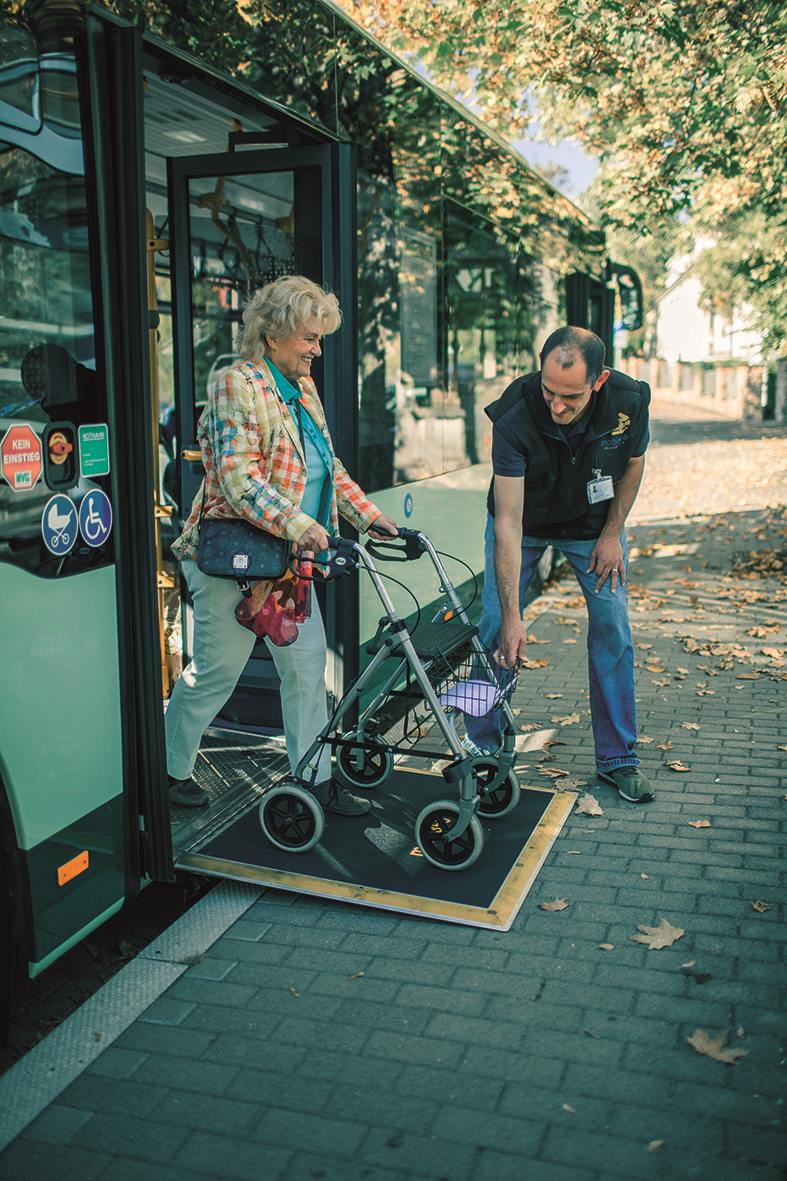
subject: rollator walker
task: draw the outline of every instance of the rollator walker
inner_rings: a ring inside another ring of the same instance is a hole
[[[432,763],[443,760],[442,777],[457,796],[428,803],[416,816],[414,840],[428,862],[442,870],[457,871],[473,865],[483,849],[484,832],[479,818],[494,820],[507,816],[518,804],[521,793],[515,771],[515,731],[510,699],[517,682],[518,672],[497,667],[481,642],[431,540],[421,532],[400,527],[397,540],[367,541],[366,546],[340,537],[330,537],[325,577],[331,580],[363,569],[370,576],[385,611],[366,652],[373,658],[342,696],[329,720],[298,764],[295,774],[278,780],[266,791],[258,809],[261,826],[269,842],[290,853],[305,853],[320,841],[326,821],[322,806],[312,793],[323,747],[330,744],[342,779],[352,787],[366,791],[380,788],[392,773],[396,754]],[[412,632],[396,609],[373,559],[380,561],[412,561],[429,556],[446,599],[431,622],[421,622],[419,606]],[[493,756],[473,757],[466,751],[452,721],[463,715],[483,716],[497,710],[503,733],[502,747]],[[388,742],[377,717],[385,706],[404,714],[400,739]],[[382,670],[383,682],[356,721],[351,721],[363,692],[375,683]],[[444,742],[440,749],[424,749],[420,742],[436,732]],[[381,667],[390,660],[390,671]]]

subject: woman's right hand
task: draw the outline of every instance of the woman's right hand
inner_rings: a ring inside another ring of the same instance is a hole
[[[317,553],[328,549],[328,535],[325,529],[315,522],[297,539],[297,544],[302,550]]]

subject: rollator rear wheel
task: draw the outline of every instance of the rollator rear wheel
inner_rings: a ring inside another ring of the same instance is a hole
[[[314,847],[320,839],[324,829],[325,819],[322,807],[310,792],[293,782],[279,785],[266,792],[259,807],[260,824],[267,839],[276,847],[286,852],[303,853]]]
[[[458,805],[454,801],[442,800],[426,806],[417,817],[415,828],[416,840],[425,858],[438,868],[451,871],[463,870],[473,864],[480,854],[484,843],[484,834],[478,818],[474,815],[465,831],[455,839],[451,839],[451,830],[455,826],[459,813]]]
[[[518,780],[512,769],[504,780],[490,791],[486,792],[486,785],[491,784],[499,770],[498,764],[492,760],[487,761],[479,760],[473,763],[472,771],[481,798],[478,807],[478,814],[487,819],[498,819],[507,815],[519,804],[521,791]]]
[[[356,746],[342,746],[337,748],[337,763],[342,776],[349,785],[361,789],[372,789],[378,787],[387,780],[393,769],[393,757],[389,750],[370,750],[361,745]],[[349,735],[351,740],[356,735]]]

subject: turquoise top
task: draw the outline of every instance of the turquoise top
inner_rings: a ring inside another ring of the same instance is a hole
[[[320,430],[305,407],[299,401],[302,392],[287,380],[267,356],[266,361],[276,382],[279,392],[286,403],[301,437],[305,454],[307,478],[301,509],[325,528],[329,524],[333,485],[333,462],[330,450]]]

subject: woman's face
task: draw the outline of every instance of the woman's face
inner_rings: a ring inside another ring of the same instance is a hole
[[[295,334],[277,339],[266,337],[266,346],[267,354],[283,375],[290,381],[295,381],[299,378],[311,376],[311,366],[313,359],[321,355],[320,341],[322,337],[316,317],[312,317]]]

